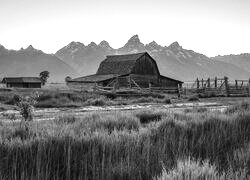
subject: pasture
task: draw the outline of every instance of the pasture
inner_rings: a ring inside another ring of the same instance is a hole
[[[207,98],[201,99],[193,97],[183,97],[179,99],[173,96],[153,96],[137,98],[106,97],[88,93],[81,93],[64,90],[59,92],[43,89],[39,91],[29,91],[24,90],[0,93],[0,100],[3,113],[7,110],[18,110],[14,102],[16,94],[23,96],[36,96],[35,111],[41,111],[52,107],[56,110],[66,110],[88,107],[103,107],[104,110],[85,111],[79,117],[76,112],[70,113],[55,113],[50,115],[53,119],[49,120],[37,121],[38,116],[34,116],[33,121],[18,121],[23,117],[19,116],[14,120],[1,119],[0,124],[0,179],[36,180],[41,179],[73,179],[143,179],[153,179],[157,180],[174,179],[249,179],[250,157],[249,145],[250,141],[250,106],[248,98]],[[130,110],[116,109],[106,111],[110,106],[121,107],[127,105],[139,105],[144,108]],[[216,103],[226,107],[223,111],[210,108],[207,103]],[[191,102],[198,106],[188,106]]]

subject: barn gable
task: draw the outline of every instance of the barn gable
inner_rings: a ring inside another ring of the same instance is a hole
[[[109,74],[128,74],[132,73],[139,74],[152,74],[152,71],[156,72],[153,74],[159,74],[159,71],[155,61],[150,56],[147,52],[142,52],[144,53],[131,54],[123,55],[119,55],[107,56],[107,58],[103,61],[101,63],[96,74],[100,75]],[[157,70],[153,70],[152,67],[156,69]]]
[[[136,86],[145,87],[149,87],[149,83],[153,86],[167,86],[176,87],[183,82],[165,77],[160,74],[156,61],[146,52],[141,53],[121,55],[117,55],[107,56],[106,59],[101,62],[96,74],[82,77],[70,80],[68,83],[95,83],[102,86],[112,86],[116,81],[120,87],[131,87],[131,82],[136,84]]]

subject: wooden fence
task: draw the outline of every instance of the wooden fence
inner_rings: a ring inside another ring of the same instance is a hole
[[[226,97],[233,96],[250,96],[250,79],[248,80],[239,80],[229,81],[228,77],[220,78],[215,77],[215,78],[202,79],[198,79],[198,77],[196,80],[191,87],[192,88],[185,88],[187,89],[183,92],[189,92],[203,94],[209,96],[228,96]]]
[[[96,92],[104,94],[114,93],[117,95],[130,95],[154,93],[158,93],[162,94],[166,93],[170,94],[178,94],[178,96],[182,95],[188,95],[189,93],[194,94],[200,94],[208,97],[211,96],[228,96],[226,97],[235,96],[250,96],[250,80],[239,80],[229,81],[228,77],[219,78],[215,77],[216,78],[201,79],[197,78],[192,84],[190,82],[188,86],[182,85],[184,86],[172,87],[154,87],[149,83],[148,88],[143,88],[138,85],[133,79],[129,79],[129,86],[125,87],[120,87],[114,80],[110,85],[105,87],[101,86],[95,85],[93,89]]]

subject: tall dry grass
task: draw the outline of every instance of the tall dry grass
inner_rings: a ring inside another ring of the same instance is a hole
[[[61,117],[54,121],[36,122],[28,122],[27,129],[20,130],[18,123],[9,124],[5,123],[0,124],[0,179],[59,179],[144,179],[151,179],[162,176],[162,167],[164,167],[167,174],[180,166],[179,160],[191,157],[197,164],[190,163],[190,166],[198,167],[205,164],[199,164],[206,161],[212,166],[206,165],[207,170],[211,169],[211,177],[223,174],[233,177],[244,169],[245,174],[241,175],[245,177],[249,170],[250,154],[247,148],[250,140],[250,113],[246,110],[243,112],[230,114],[224,113],[197,113],[197,112],[179,115],[165,112],[161,114],[161,119],[147,121],[147,123],[141,123],[139,114],[143,112],[107,112],[91,113],[82,118],[66,117]],[[147,117],[156,117],[160,112],[148,111]],[[241,159],[245,159],[243,164]],[[182,172],[174,171],[178,174]]]

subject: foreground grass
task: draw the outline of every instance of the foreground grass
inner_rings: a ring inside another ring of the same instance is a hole
[[[175,114],[154,110],[150,111],[128,112],[90,113],[83,118],[67,117],[60,117],[54,121],[38,122],[31,122],[21,126],[17,123],[0,123],[0,179],[137,179],[165,179],[172,177],[185,179],[186,175],[192,177],[200,174],[201,179],[223,177],[227,179],[248,179],[247,175],[250,167],[250,152],[249,148],[250,138],[250,112],[246,108],[227,113],[214,113],[206,111],[198,112],[189,112],[185,114]]]

